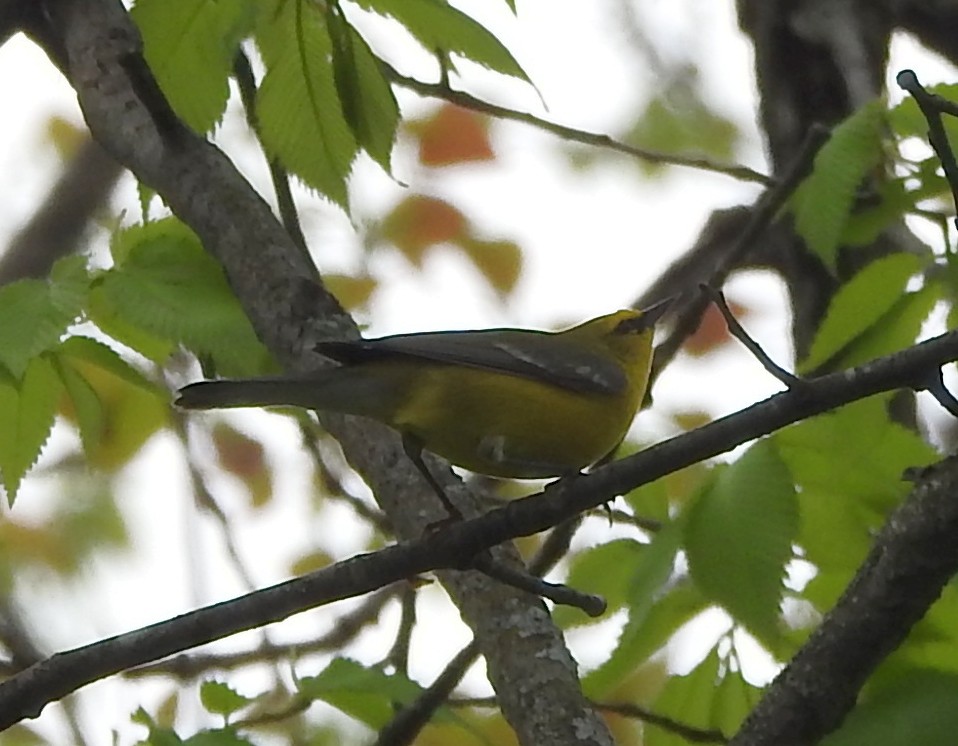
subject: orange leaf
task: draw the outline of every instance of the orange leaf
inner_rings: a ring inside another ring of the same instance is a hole
[[[445,201],[421,195],[412,195],[402,201],[383,219],[382,226],[383,236],[397,247],[415,266],[420,266],[425,248],[439,243],[459,241],[465,230],[467,223],[465,216],[455,207]]]
[[[214,428],[212,432],[213,443],[221,466],[227,471],[238,477],[249,489],[253,506],[260,507],[267,502],[271,493],[271,475],[266,463],[262,444],[220,421]]]
[[[732,339],[724,318],[714,304],[710,304],[705,311],[698,329],[684,341],[683,347],[688,353],[694,356],[702,356]],[[740,320],[748,316],[748,310],[745,306],[729,301],[729,306],[733,315]]]
[[[412,130],[420,136],[419,159],[424,165],[436,167],[460,163],[491,160],[495,157],[488,137],[488,128],[486,118],[474,112],[452,104],[445,104],[431,117],[419,123]]]

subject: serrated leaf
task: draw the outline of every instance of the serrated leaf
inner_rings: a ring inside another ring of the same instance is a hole
[[[771,439],[798,487],[802,518],[801,529],[798,539],[808,560],[830,572],[848,573],[859,564],[872,541],[872,535],[886,515],[908,493],[909,485],[900,478],[905,468],[928,465],[938,459],[937,453],[914,432],[890,420],[887,410],[888,396],[877,396],[847,405],[838,410],[793,425],[774,434]]]
[[[421,694],[423,688],[399,674],[388,675],[377,669],[365,667],[355,661],[337,657],[319,676],[303,678],[298,682],[300,694],[311,699],[319,699],[330,704],[374,729],[378,729],[390,721],[394,714],[394,705],[409,703]]]
[[[861,334],[874,325],[899,302],[909,281],[926,263],[916,255],[905,253],[896,253],[875,260],[862,269],[837,291],[831,302],[825,317],[818,330],[808,355],[799,366],[799,372],[804,373],[814,370],[835,356]]]
[[[236,691],[226,683],[208,680],[201,683],[200,688],[200,699],[204,708],[210,713],[228,716],[249,704],[252,700]]]
[[[174,218],[126,229],[117,240],[130,245],[121,264],[98,278],[94,294],[105,316],[111,314],[151,335],[185,345],[199,354],[210,357],[218,372],[224,375],[248,375],[262,372],[269,355],[257,338],[230,287],[220,266],[204,251],[195,234]]]
[[[393,18],[403,25],[430,53],[440,52],[459,55],[490,69],[526,81],[530,80],[518,63],[502,43],[490,32],[472,18],[442,0],[354,0],[357,5],[378,14]]]
[[[812,174],[803,181],[791,199],[796,231],[802,236],[811,250],[820,257],[825,264],[834,271],[840,239],[854,204],[856,193],[867,173],[880,163],[882,155],[882,137],[885,114],[881,101],[875,100],[863,106],[834,128],[830,138],[816,155]]]
[[[0,377],[0,434],[0,471],[10,506],[14,501],[23,478],[36,461],[51,432],[59,399],[62,392],[62,385],[53,365],[47,358],[40,356],[30,360],[20,380],[16,381],[6,377]]]
[[[20,378],[31,361],[42,352],[55,346],[69,325],[79,317],[84,306],[89,287],[89,278],[85,269],[85,260],[81,257],[69,257],[56,262],[48,280],[25,279],[0,287],[0,363],[16,378]]]
[[[391,172],[391,154],[399,121],[399,108],[391,87],[383,74],[380,62],[365,41],[345,19],[335,4],[327,15],[330,33],[333,43],[333,60],[334,78],[345,118],[358,142],[387,173]]]
[[[325,16],[318,5],[300,0],[272,0],[263,4],[255,40],[268,68],[257,95],[257,113],[260,135],[267,152],[291,172],[344,208],[348,207],[346,180],[358,151],[358,147],[337,92],[332,63],[333,46],[326,24]]]
[[[685,543],[691,576],[707,596],[722,606],[760,640],[775,641],[779,636],[778,622],[786,563],[792,558],[792,544],[798,532],[799,524],[796,494],[789,471],[770,442],[764,439],[756,443],[738,460],[720,471],[712,484],[704,490],[690,510],[685,532]]]
[[[892,307],[879,321],[853,341],[839,356],[838,362],[841,367],[852,367],[904,349],[914,344],[918,337],[924,324],[942,296],[942,287],[936,284],[928,284],[917,291],[903,294]]]
[[[198,132],[208,132],[222,116],[229,96],[228,80],[240,42],[252,29],[255,8],[249,0],[181,0],[171,3],[166,0],[138,0],[130,12],[143,37],[145,57],[157,81],[177,115]]]

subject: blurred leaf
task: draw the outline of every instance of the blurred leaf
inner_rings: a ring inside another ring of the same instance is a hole
[[[477,22],[444,0],[354,0],[357,5],[375,13],[395,19],[405,27],[429,53],[456,54],[495,71],[527,81],[528,77],[510,53],[494,35]]]
[[[326,17],[332,42],[334,80],[343,108],[343,113],[357,141],[387,173],[391,171],[390,160],[399,120],[399,109],[390,85],[384,77],[380,63],[364,40],[346,20],[335,3],[330,6]]]
[[[713,302],[706,307],[698,329],[684,340],[682,348],[693,356],[702,356],[718,348],[733,339],[729,331],[724,317]],[[729,307],[733,315],[740,323],[749,315],[749,309],[741,304],[729,302]]]
[[[57,406],[62,390],[62,385],[50,360],[45,357],[36,357],[28,362],[26,369],[19,382],[5,376],[0,377],[0,444],[0,471],[9,504],[13,504],[22,480],[27,472],[36,462],[53,426]]]
[[[369,301],[373,293],[379,286],[378,280],[366,274],[358,276],[330,273],[323,273],[323,283],[327,289],[340,303],[345,309],[353,311],[366,305]]]
[[[145,56],[151,70],[173,109],[191,127],[199,133],[210,131],[223,114],[229,95],[228,80],[241,40],[251,32],[254,18],[254,4],[248,0],[179,0],[172,4],[164,0],[136,0],[131,12],[143,38]]]
[[[665,94],[650,100],[636,123],[626,137],[626,141],[647,149],[668,153],[706,154],[714,158],[728,159],[733,156],[739,133],[738,129],[732,121],[716,112],[706,104],[699,91],[698,71],[690,67],[682,77],[671,85]],[[641,160],[636,161],[646,173],[655,174],[666,166]]]
[[[440,243],[449,242],[458,243],[465,234],[467,223],[465,216],[456,208],[446,201],[421,195],[410,195],[397,204],[395,208],[382,220],[381,229],[383,238],[393,244],[417,267],[421,266],[424,251],[427,247]]]
[[[667,682],[662,693],[652,707],[656,713],[698,729],[718,731],[727,738],[734,734],[753,704],[757,702],[759,690],[749,686],[738,673],[722,668],[718,653],[714,648],[699,665],[686,675],[673,676]],[[688,740],[677,733],[650,725],[645,732],[645,743],[649,746],[687,746]]]
[[[218,374],[238,376],[262,373],[271,357],[257,338],[239,303],[227,282],[221,266],[205,252],[194,233],[173,217],[124,230],[115,240],[119,265],[99,276],[94,288],[101,309],[105,308],[125,322],[145,331],[149,336],[184,344],[199,355],[210,357]]]
[[[164,389],[148,381],[109,348],[96,341],[81,337],[72,337],[64,342],[56,354],[57,370],[71,400],[64,410],[68,417],[75,417],[80,430],[85,452],[92,465],[111,470],[122,467],[156,431],[165,426],[169,415],[168,394]]]
[[[261,138],[266,151],[292,173],[345,209],[349,206],[346,181],[358,151],[358,144],[344,113],[333,71],[333,45],[326,23],[326,12],[317,4],[300,0],[268,0],[262,3],[256,39],[267,70],[257,95],[257,111]]]
[[[0,288],[0,362],[17,380],[23,375],[30,362],[42,352],[55,346],[70,325],[79,317],[84,306],[89,288],[89,279],[83,257],[75,256],[58,260],[51,271],[49,280],[28,279],[16,281]]]
[[[926,140],[928,129],[927,120],[922,114],[914,98],[909,95],[888,112],[888,121],[896,134],[901,138],[912,137],[919,137]],[[958,84],[938,84],[928,88],[929,92],[953,101],[958,99]],[[946,124],[955,124],[949,121],[951,117],[944,117]],[[954,143],[954,139],[949,132],[950,138]]]
[[[914,254],[896,253],[875,260],[861,270],[839,289],[832,299],[828,311],[817,332],[808,355],[799,366],[799,373],[805,373],[815,370],[835,356],[856,338],[881,320],[901,298],[908,282],[926,263]]]
[[[483,241],[466,234],[459,240],[458,244],[501,297],[506,297],[513,291],[521,273],[523,261],[521,248],[513,241]]]
[[[815,157],[813,171],[801,184],[792,197],[791,206],[794,213],[796,230],[805,240],[809,247],[831,270],[835,270],[839,242],[854,205],[856,195],[866,175],[881,162],[883,129],[885,124],[885,113],[882,102],[877,99],[864,105],[833,129],[831,136]]]
[[[583,687],[590,697],[601,698],[656,650],[647,648],[649,637],[644,634],[644,627],[658,595],[672,575],[682,536],[682,525],[677,522],[667,524],[654,536],[651,543],[643,548],[635,563],[628,590],[629,618],[610,657],[584,678]]]
[[[333,563],[334,559],[329,553],[321,550],[315,550],[302,555],[296,558],[290,566],[290,573],[295,576],[302,576],[321,569]]]
[[[958,728],[958,708],[954,707],[958,692],[958,676],[926,670],[917,670],[910,674],[896,677],[892,684],[866,697],[852,710],[839,729],[829,735],[821,742],[823,746],[858,746],[865,743],[871,746],[911,746],[916,743],[925,746],[951,746],[955,741],[955,733]]]
[[[792,546],[799,529],[798,505],[791,475],[770,441],[764,440],[754,444],[735,462],[719,470],[713,483],[705,489],[691,508],[685,534],[685,542],[691,576],[707,596],[722,606],[760,640],[775,641],[779,636],[779,614],[784,586],[785,566],[792,556]]]
[[[395,706],[411,702],[422,693],[422,687],[399,674],[388,675],[377,669],[365,667],[354,661],[337,657],[319,676],[303,678],[298,683],[300,693],[305,697],[325,701],[375,730],[380,728],[393,718]],[[437,717],[444,717],[441,709]]]
[[[489,140],[487,119],[476,112],[449,103],[445,103],[428,118],[408,125],[408,129],[417,136],[419,143],[419,160],[424,165],[434,167],[481,161],[491,160],[495,157]]]
[[[588,588],[590,593],[601,595],[607,601],[608,607],[603,617],[616,611],[626,603],[628,590],[638,561],[644,546],[632,539],[616,539],[590,548],[573,555],[565,584],[577,588]],[[552,613],[554,621],[562,628],[587,623],[591,620],[579,610],[568,606],[556,606]]]
[[[265,460],[263,447],[261,443],[240,432],[226,423],[219,420],[214,427],[211,434],[219,463],[223,469],[240,479],[249,491],[251,499],[251,505],[256,508],[264,507],[272,495],[272,472]]]
[[[209,713],[222,715],[227,717],[246,706],[253,700],[240,694],[227,684],[217,681],[207,680],[200,683],[200,698],[204,708]]]

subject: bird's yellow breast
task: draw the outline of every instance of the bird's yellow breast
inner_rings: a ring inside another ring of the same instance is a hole
[[[428,449],[469,470],[494,476],[531,479],[558,476],[579,470],[601,459],[615,448],[628,430],[644,391],[644,384],[615,395],[576,392],[520,376],[454,366],[430,365],[421,368],[403,403],[394,413],[391,424],[401,431],[411,433]]]

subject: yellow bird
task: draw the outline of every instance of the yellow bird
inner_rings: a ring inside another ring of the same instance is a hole
[[[376,339],[320,342],[316,350],[341,365],[306,375],[198,382],[182,388],[176,405],[191,409],[286,405],[369,417],[389,425],[402,434],[405,450],[452,513],[458,514],[420,457],[423,447],[470,471],[493,476],[526,479],[556,477],[575,473],[609,455],[624,437],[644,396],[650,372],[654,325],[670,304],[671,298],[642,311],[621,310],[558,332],[503,328],[472,331],[448,331],[396,335]]]

